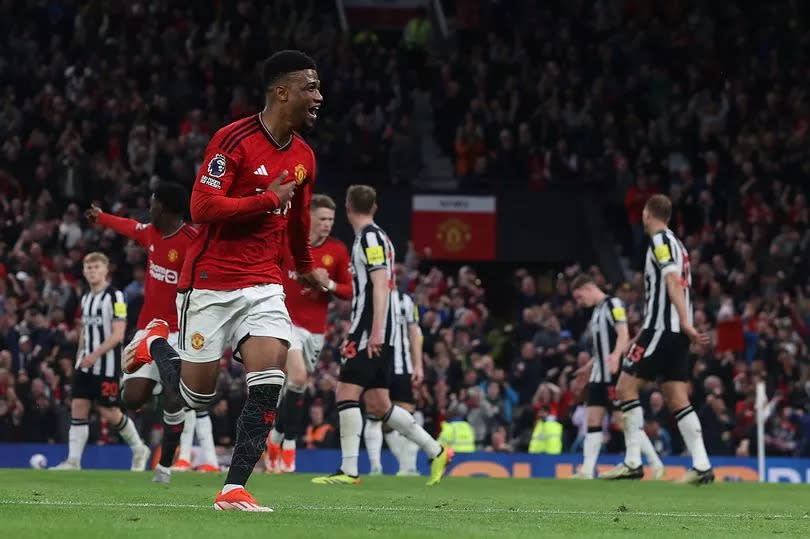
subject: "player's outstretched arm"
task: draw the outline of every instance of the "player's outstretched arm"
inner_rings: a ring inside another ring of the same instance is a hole
[[[90,224],[98,224],[105,227],[110,228],[142,245],[148,244],[148,229],[150,225],[142,223],[132,219],[120,217],[103,212],[98,206],[91,205],[90,209],[85,211],[85,216]]]

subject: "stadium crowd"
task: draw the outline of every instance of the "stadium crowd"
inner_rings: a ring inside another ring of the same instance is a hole
[[[627,304],[632,337],[639,327],[642,304],[640,207],[650,194],[664,191],[674,200],[673,228],[690,251],[698,329],[713,332],[712,346],[693,350],[692,399],[698,409],[709,454],[755,454],[754,384],[763,379],[776,407],[765,428],[768,454],[810,456],[810,191],[808,82],[810,42],[804,3],[780,1],[742,7],[720,3],[685,11],[686,2],[603,2],[457,2],[461,26],[454,52],[436,61],[433,91],[438,144],[455,159],[463,189],[595,187],[609,193],[605,206],[631,262],[625,282],[611,286],[596,267],[583,269]],[[420,84],[400,47],[383,45],[373,33],[339,36],[329,9],[314,1],[260,3],[241,0],[206,11],[191,8],[192,2],[74,3],[3,2],[0,6],[2,37],[0,105],[0,338],[0,441],[65,442],[70,385],[77,339],[73,318],[82,289],[81,255],[97,248],[112,258],[114,284],[126,292],[132,329],[143,293],[144,252],[111,232],[87,226],[81,212],[96,200],[108,211],[146,221],[149,189],[162,179],[190,185],[208,138],[220,126],[252,111],[259,98],[251,67],[268,51],[291,45],[315,53],[327,100],[312,140],[319,159],[319,182],[381,182],[396,177],[394,166],[418,144],[408,127],[409,91]],[[577,309],[566,286],[581,269],[574,264],[555,275],[516,271],[512,298],[492,298],[471,266],[450,275],[410,248],[398,271],[399,286],[413,295],[421,314],[427,377],[417,391],[419,417],[437,435],[444,421],[467,421],[481,450],[526,450],[537,418],[564,425],[564,451],[577,450],[585,430],[581,368],[588,362],[587,313]],[[348,305],[335,301],[330,312],[330,331],[308,399],[311,423],[302,445],[335,447],[338,346],[347,329]],[[229,446],[246,389],[241,366],[225,357],[212,416],[216,442]],[[664,455],[685,450],[659,392],[650,386],[643,396],[648,434]],[[606,450],[618,453],[624,446],[619,414],[607,421]],[[153,406],[137,414],[139,429],[154,443],[159,417]],[[510,320],[494,320],[486,304],[509,300],[513,315]],[[96,417],[90,440],[112,443],[116,437]]]

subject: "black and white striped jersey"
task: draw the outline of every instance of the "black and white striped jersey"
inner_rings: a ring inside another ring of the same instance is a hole
[[[106,377],[116,377],[120,375],[120,371],[123,343],[119,344],[108,351],[89,368],[80,368],[79,364],[82,359],[98,348],[112,333],[112,325],[115,320],[127,320],[127,309],[123,293],[110,285],[98,293],[89,292],[83,295],[81,302],[82,346],[77,355],[75,368],[84,372],[88,372],[94,375]]]
[[[615,347],[617,338],[616,326],[627,323],[627,317],[625,307],[622,301],[616,297],[606,296],[593,310],[590,322],[590,331],[592,342],[592,356],[593,364],[589,381],[596,383],[612,383],[612,378],[608,358]]]
[[[373,288],[370,276],[374,271],[385,271],[389,288],[387,311],[384,323],[384,342],[390,345],[394,344],[395,320],[398,309],[398,297],[394,292],[394,248],[386,233],[374,222],[365,227],[356,235],[351,254],[351,270],[353,277],[353,291],[350,336],[350,340],[357,343],[356,347],[357,351],[366,349],[373,322]]]
[[[394,374],[399,375],[405,374],[410,375],[413,371],[410,336],[409,331],[411,324],[419,324],[419,318],[418,310],[410,296],[397,290],[392,296],[397,296],[398,302],[398,306],[397,315],[395,320],[394,349]]]
[[[693,323],[693,309],[691,299],[690,289],[692,282],[688,252],[671,230],[667,229],[655,234],[650,241],[646,255],[644,272],[645,288],[645,308],[643,328],[662,331],[681,332],[681,322],[678,314],[668,295],[665,276],[670,273],[675,273],[680,279],[684,289],[685,300],[688,323]]]

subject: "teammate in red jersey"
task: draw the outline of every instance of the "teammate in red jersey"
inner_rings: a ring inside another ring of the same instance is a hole
[[[329,284],[326,290],[317,290],[301,286],[297,281],[297,275],[290,256],[285,257],[282,268],[287,307],[293,324],[292,333],[293,337],[287,356],[287,384],[280,408],[280,414],[268,439],[267,460],[267,471],[295,472],[296,438],[303,433],[306,412],[304,408],[304,391],[323,347],[328,307],[332,294],[341,299],[350,300],[352,296],[352,282],[348,250],[342,242],[330,236],[334,224],[336,204],[330,197],[318,193],[312,197],[310,208],[311,220],[310,239],[315,270]]]
[[[150,209],[150,223],[146,224],[105,213],[95,205],[84,213],[91,225],[95,223],[112,229],[140,244],[147,251],[147,268],[144,290],[144,299],[136,327],[137,331],[128,348],[136,346],[147,332],[146,327],[150,320],[157,318],[165,320],[169,327],[168,341],[175,346],[177,342],[177,314],[175,301],[178,279],[189,246],[197,234],[197,230],[183,221],[188,204],[187,190],[177,183],[161,182],[153,194]],[[180,430],[193,434],[195,427],[204,455],[203,469],[218,469],[211,423],[207,410],[198,412],[199,416],[190,410],[182,415],[164,413],[164,432],[161,462],[156,469],[155,482],[168,482],[173,458]],[[160,376],[156,365],[152,363],[127,374],[125,364],[122,379],[122,399],[126,407],[133,410],[141,409],[152,395],[161,393]]]
[[[201,224],[199,237],[193,242],[180,277],[178,298],[180,336],[177,353],[166,340],[169,325],[156,322],[135,353],[135,362],[157,362],[167,397],[165,407],[170,410],[181,410],[183,403],[195,409],[206,409],[215,400],[220,358],[226,346],[233,346],[234,356],[245,364],[248,395],[239,418],[232,460],[224,488],[216,495],[215,510],[272,511],[261,505],[243,488],[265,447],[265,441],[274,421],[280,394],[286,378],[283,370],[292,333],[291,324],[284,302],[280,263],[286,233],[299,278],[311,287],[328,287],[328,283],[314,273],[309,240],[310,219],[309,206],[315,175],[314,152],[294,131],[300,127],[313,124],[322,101],[315,61],[299,51],[281,51],[271,56],[262,66],[266,105],[264,111],[221,128],[211,139],[191,196],[191,219]]]

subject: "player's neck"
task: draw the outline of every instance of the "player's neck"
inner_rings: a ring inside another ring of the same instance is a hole
[[[356,216],[353,221],[352,225],[355,233],[359,233],[364,228],[374,222],[373,216],[369,215],[368,216],[362,215],[364,216]]]
[[[310,234],[310,245],[313,247],[317,247],[325,243],[327,240],[329,236],[325,236],[321,237],[316,234]]]
[[[595,296],[595,304],[598,305],[603,302],[606,296],[604,292],[600,290]]]
[[[184,224],[183,220],[179,218],[166,223],[162,223],[157,227],[162,236],[166,237],[171,236],[178,232]]]
[[[285,146],[289,141],[292,136],[294,130],[291,124],[283,119],[277,111],[279,109],[271,109],[266,105],[260,116],[262,123],[267,131],[271,134],[276,143],[281,146]]]
[[[658,233],[666,230],[668,226],[664,223],[653,223],[649,228],[649,236],[652,237],[656,235]]]
[[[94,284],[90,284],[90,289],[91,293],[96,294],[100,292],[106,288],[106,282],[100,282],[102,283]]]

